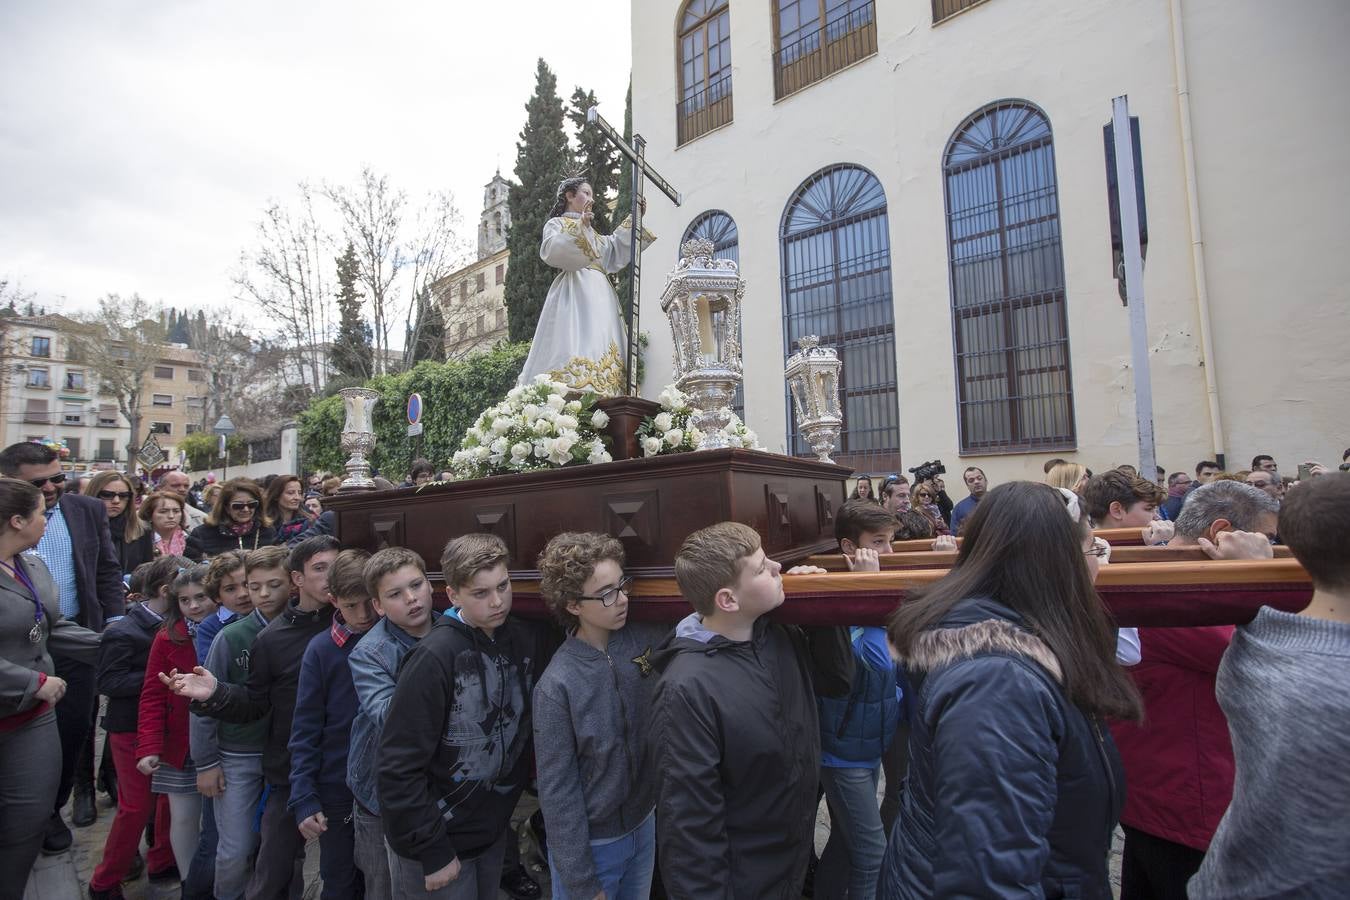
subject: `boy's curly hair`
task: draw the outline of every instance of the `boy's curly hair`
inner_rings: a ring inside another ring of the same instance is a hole
[[[221,585],[227,576],[246,567],[246,552],[239,550],[224,551],[211,559],[203,581],[203,587],[210,598],[219,602],[219,594]]]
[[[567,610],[567,604],[584,593],[583,584],[591,577],[600,561],[611,560],[623,567],[625,556],[623,545],[615,538],[607,534],[567,532],[557,535],[550,540],[536,562],[541,575],[540,590],[547,607],[568,630],[577,627],[578,618]]]

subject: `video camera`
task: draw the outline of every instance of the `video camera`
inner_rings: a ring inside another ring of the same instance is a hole
[[[940,459],[935,460],[922,463],[921,465],[908,469],[913,476],[915,483],[928,481],[939,475],[945,474],[947,470]]]

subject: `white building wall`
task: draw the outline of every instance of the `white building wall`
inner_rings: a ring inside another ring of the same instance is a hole
[[[1112,97],[1126,92],[1141,123],[1150,233],[1146,275],[1158,459],[1173,471],[1224,448],[1235,470],[1257,452],[1272,452],[1289,468],[1306,455],[1336,456],[1350,440],[1350,391],[1343,348],[1350,333],[1330,246],[1345,215],[1347,185],[1343,162],[1350,125],[1331,112],[1334,86],[1350,83],[1350,58],[1334,44],[1350,32],[1350,5],[1329,0],[1300,3],[1297,14],[1253,0],[1180,0],[1190,61],[1201,218],[1205,228],[1223,436],[1210,433],[1168,1],[1120,4],[1111,0],[990,0],[934,27],[928,2],[877,3],[878,54],[778,102],[773,99],[771,4],[731,3],[734,122],[675,148],[677,0],[636,0],[632,5],[635,130],[648,139],[647,159],[686,195],[678,210],[653,191],[646,224],[663,239],[644,259],[643,326],[651,335],[645,393],[653,396],[670,378],[670,335],[659,308],[660,274],[673,263],[682,230],[701,212],[720,207],[737,221],[746,291],[746,416],[770,449],[782,449],[785,435],[779,229],[784,207],[797,187],[817,170],[840,162],[861,165],[877,176],[887,193],[899,384],[901,447],[907,466],[941,455],[951,468],[981,464],[994,480],[1039,475],[1043,460],[1058,455],[1099,467],[1133,460],[1136,454],[1128,318],[1112,280],[1102,136]],[[959,457],[941,160],[948,140],[968,115],[1004,98],[1029,101],[1045,111],[1054,132],[1077,433],[1077,452]]]

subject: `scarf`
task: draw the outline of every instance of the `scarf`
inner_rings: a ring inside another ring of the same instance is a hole
[[[1172,485],[1168,489],[1168,498],[1177,498],[1184,497],[1191,486],[1190,483],[1180,483]]]
[[[156,555],[171,555],[182,556],[185,550],[186,534],[183,529],[177,527],[166,543],[157,533],[155,539]]]
[[[253,519],[246,523],[231,523],[229,526],[230,533],[237,537],[242,537],[247,535],[258,525]]]

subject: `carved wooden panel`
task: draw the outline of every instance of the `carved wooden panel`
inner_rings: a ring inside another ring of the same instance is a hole
[[[373,539],[376,551],[390,547],[404,547],[404,518],[402,514],[388,514],[371,517],[370,524]]]
[[[501,538],[506,544],[512,561],[519,566],[522,562],[517,555],[518,548],[516,530],[516,518],[514,512],[514,504],[493,504],[495,505],[480,506],[473,508],[473,515],[478,531],[493,534]]]
[[[817,523],[818,534],[828,537],[833,536],[835,519],[834,508],[834,499],[831,493],[824,492],[817,485],[814,489],[816,497]]]
[[[624,542],[626,549],[631,551],[635,545],[645,550],[657,548],[661,542],[661,523],[658,500],[659,492],[655,490],[608,494],[603,497],[602,502],[605,531]]]
[[[794,543],[790,498],[790,487],[785,483],[767,483],[765,487],[765,503],[768,533],[766,550],[772,552],[790,546]]]

